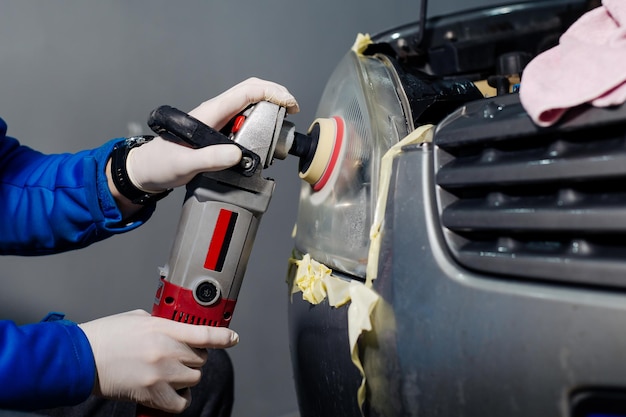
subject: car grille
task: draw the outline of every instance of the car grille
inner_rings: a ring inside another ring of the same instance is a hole
[[[608,109],[586,107],[572,110],[558,126],[542,129],[533,124],[515,94],[470,103],[454,112],[438,126],[434,137],[437,204],[444,237],[452,255],[460,264],[470,269],[506,278],[515,277],[590,285],[626,287],[626,106]]]

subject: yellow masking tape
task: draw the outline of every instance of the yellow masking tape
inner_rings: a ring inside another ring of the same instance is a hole
[[[381,159],[381,163],[379,179],[379,185],[376,206],[370,231],[370,243],[366,273],[366,284],[370,287],[377,274],[381,235],[381,231],[383,224],[392,170],[393,159],[401,152],[403,147],[408,145],[424,143],[432,141],[433,131],[433,125],[421,125],[409,134],[403,139],[389,149]]]
[[[309,254],[305,254],[301,260],[290,259],[297,267],[295,278],[293,283],[292,294],[301,291],[304,299],[312,304],[318,304],[327,299],[330,306],[338,308],[350,302],[348,309],[348,326],[350,351],[352,361],[360,372],[363,378],[357,393],[360,408],[365,400],[365,387],[366,381],[363,368],[359,358],[358,346],[357,342],[361,334],[372,329],[371,315],[379,299],[379,295],[372,289],[357,281],[342,279],[332,275],[332,270],[326,266],[312,259]]]
[[[366,50],[369,45],[373,43],[369,34],[363,34],[359,33],[351,49],[357,54],[360,55]]]

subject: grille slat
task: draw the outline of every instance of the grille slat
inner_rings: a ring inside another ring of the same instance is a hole
[[[610,109],[580,108],[559,126],[541,130],[532,123],[520,105],[516,94],[467,104],[442,122],[435,133],[435,178],[440,219],[445,240],[453,256],[460,264],[472,269],[505,278],[515,277],[626,288],[626,106]]]
[[[522,206],[510,206],[502,208],[489,207],[487,204],[477,203],[473,201],[464,201],[450,205],[444,210],[441,218],[444,226],[452,230],[459,231],[473,230],[478,231],[514,231],[518,233],[560,232],[569,233],[610,233],[615,234],[626,233],[626,205],[619,207],[598,207],[580,206],[575,208],[563,209],[556,207]]]
[[[440,186],[447,188],[475,186],[489,186],[505,184],[512,185],[529,185],[554,181],[564,181],[568,182],[601,179],[622,178],[626,177],[626,151],[622,150],[618,153],[610,154],[602,154],[595,157],[591,156],[585,158],[567,159],[548,157],[537,159],[520,158],[513,161],[500,161],[493,163],[487,163],[470,159],[469,161],[457,162],[442,168],[437,174],[437,181]]]
[[[514,253],[500,253],[494,246],[491,251],[486,248],[469,245],[459,252],[459,261],[473,269],[483,270],[492,274],[511,276],[511,268],[516,268],[529,278],[572,283],[625,287],[626,265],[622,257],[617,256],[613,258],[605,257],[601,258],[592,255],[586,256],[576,256],[566,253],[558,253],[550,255],[543,253],[536,253],[519,250]],[[485,269],[484,262],[487,255],[491,260]],[[595,275],[581,274],[580,271],[593,271]],[[626,251],[620,254],[626,257]]]

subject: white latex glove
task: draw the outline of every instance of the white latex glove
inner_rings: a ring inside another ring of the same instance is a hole
[[[241,150],[233,145],[215,145],[195,150],[158,137],[142,146],[131,150],[127,162],[127,170],[130,178],[135,186],[147,192],[158,192],[186,184],[198,173],[225,169],[234,165],[241,160]],[[278,84],[256,78],[250,78],[238,84],[216,97],[203,103],[188,113],[209,126],[219,131],[234,117],[249,105],[262,101],[269,101],[287,108],[287,113],[295,113],[300,110],[295,99],[286,88]]]
[[[235,345],[238,341],[238,335],[230,329],[186,324],[152,316],[142,310],[136,310],[99,319],[78,325],[88,337],[95,359],[97,378],[93,394],[112,399],[128,400],[172,413],[181,413],[191,402],[189,387],[198,384],[202,375],[200,369],[207,359],[206,348],[225,348]]]

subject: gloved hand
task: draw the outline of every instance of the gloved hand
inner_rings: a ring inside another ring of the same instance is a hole
[[[97,372],[97,378],[93,394],[112,399],[129,400],[172,413],[180,413],[189,405],[191,400],[188,388],[197,384],[201,377],[200,369],[207,359],[206,348],[226,348],[234,345],[239,341],[237,333],[225,328],[192,325],[151,316],[145,311],[137,310],[91,321],[79,325],[88,338],[94,355]]]
[[[127,171],[133,184],[144,191],[155,193],[186,184],[198,173],[225,169],[238,163],[241,158],[241,150],[233,145],[216,145],[199,149],[192,149],[158,137],[142,146],[131,150],[127,162]],[[203,103],[194,109],[188,114],[219,131],[234,117],[249,105],[262,101],[269,101],[287,108],[287,113],[295,113],[300,110],[295,99],[286,88],[278,84],[256,78],[251,78],[240,83],[214,98]]]

